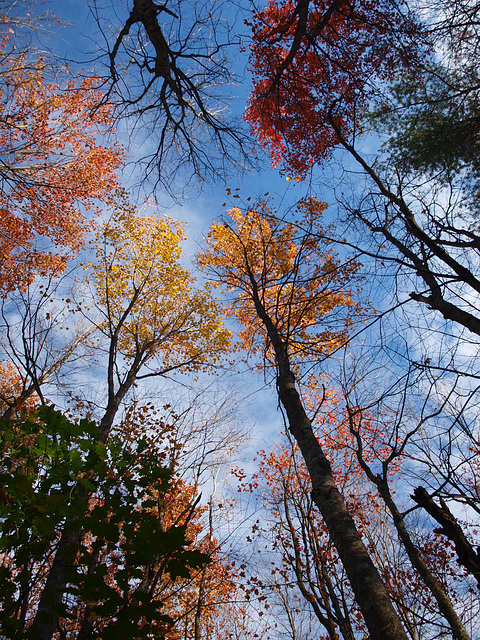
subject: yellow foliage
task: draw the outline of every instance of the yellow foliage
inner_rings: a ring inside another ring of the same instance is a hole
[[[169,217],[143,216],[123,198],[117,205],[110,220],[103,224],[96,243],[96,261],[86,266],[93,271],[90,280],[93,284],[96,306],[104,317],[99,327],[117,349],[116,355],[143,365],[154,356],[161,358],[161,370],[180,368],[184,371],[195,371],[211,368],[230,348],[231,333],[223,326],[218,304],[207,289],[195,289],[193,276],[180,264],[181,252],[180,243],[185,237],[182,225]]]
[[[269,318],[287,348],[289,356],[297,361],[327,355],[344,342],[354,314],[362,313],[352,296],[352,292],[348,285],[356,275],[360,265],[354,259],[343,265],[327,238],[329,228],[322,225],[322,214],[327,205],[313,198],[299,202],[294,224],[276,217],[265,201],[256,208],[243,212],[237,208],[230,210],[226,222],[212,224],[207,241],[208,247],[198,257],[198,266],[208,272],[216,284],[225,288],[226,292],[232,294],[228,312],[238,320],[243,327],[239,334],[243,348],[254,352],[261,351],[269,362],[273,362],[271,347],[268,340],[265,317]]]

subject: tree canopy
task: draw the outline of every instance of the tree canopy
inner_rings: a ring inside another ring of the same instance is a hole
[[[106,105],[96,109],[102,95],[96,76],[81,79],[73,78],[67,67],[56,72],[53,79],[48,79],[47,62],[41,57],[33,58],[10,48],[6,35],[0,42],[2,92],[1,96],[0,143],[2,158],[0,169],[2,184],[0,205],[2,213],[0,222],[1,288],[2,292],[27,285],[36,274],[61,273],[69,257],[81,248],[90,221],[85,212],[102,203],[117,184],[117,171],[123,160],[121,145],[104,143],[100,138],[111,124],[111,108]]]
[[[478,5],[472,1],[268,0],[258,3],[131,0],[48,7],[26,0],[3,3],[0,15],[0,636],[11,639],[70,640],[137,638],[176,640],[273,640],[311,638],[330,640],[477,640],[479,636],[479,515],[478,342],[479,334]]]

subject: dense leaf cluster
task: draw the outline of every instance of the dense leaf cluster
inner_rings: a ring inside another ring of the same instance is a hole
[[[161,558],[162,570],[172,578],[189,577],[190,571],[208,562],[208,556],[196,549],[191,549],[184,524],[165,527],[162,516],[162,501],[171,487],[171,472],[159,463],[158,454],[140,440],[134,448],[125,447],[118,438],[111,438],[107,446],[98,442],[98,426],[84,419],[75,424],[49,406],[39,407],[38,414],[24,420],[2,421],[0,444],[2,455],[1,471],[0,544],[2,563],[0,570],[1,615],[2,633],[7,638],[36,638],[37,629],[31,624],[37,595],[47,575],[58,538],[81,528],[82,536],[79,544],[73,543],[63,551],[70,560],[66,598],[60,603],[58,613],[67,628],[76,623],[77,611],[87,604],[89,620],[99,621],[92,626],[106,638],[150,637],[151,633],[161,633],[171,620],[151,591],[141,588],[146,567],[158,565]],[[93,561],[101,555],[105,561],[89,570]]]

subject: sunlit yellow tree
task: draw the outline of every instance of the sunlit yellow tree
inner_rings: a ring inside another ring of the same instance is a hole
[[[96,260],[86,265],[90,273],[88,277],[98,318],[94,319],[102,337],[99,344],[107,353],[108,403],[101,423],[102,437],[106,438],[121,401],[137,380],[161,376],[174,371],[193,372],[211,370],[230,347],[230,333],[222,324],[220,308],[207,289],[195,288],[193,276],[180,264],[181,242],[185,237],[181,224],[165,216],[142,215],[122,196],[116,204],[112,217],[103,226],[96,241]]]

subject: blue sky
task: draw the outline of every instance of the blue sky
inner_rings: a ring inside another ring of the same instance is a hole
[[[200,184],[194,184],[188,188],[180,205],[176,204],[159,188],[154,194],[161,207],[166,209],[170,215],[189,223],[190,233],[196,241],[200,240],[211,221],[218,218],[224,210],[223,204],[235,205],[251,196],[253,201],[267,193],[288,208],[298,199],[310,194],[309,182],[297,183],[293,181],[287,182],[286,177],[271,167],[267,155],[257,146],[254,151],[256,168],[240,172],[233,171],[224,183],[211,181]],[[71,0],[60,2],[55,0],[49,3],[49,8],[66,24],[59,30],[63,40],[52,41],[59,56],[76,61],[88,72],[94,68],[101,69],[104,61],[102,57],[103,41],[88,3],[78,3]],[[246,68],[248,63],[248,51],[242,54],[238,48],[232,48],[231,52],[239,81],[239,85],[226,88],[232,98],[231,107],[235,116],[239,117],[243,113],[250,88],[250,76]],[[128,149],[127,164],[123,178],[126,188],[136,185],[143,177],[135,168],[135,163],[145,150],[146,141],[138,137],[129,142],[128,137],[130,124],[128,120],[117,126],[117,137]],[[128,16],[128,2],[100,2],[105,16],[112,15],[113,19],[118,19],[110,35],[110,42],[114,41],[120,27],[120,20]],[[248,28],[243,23],[243,17],[249,17],[247,11],[236,18],[235,31],[248,48]],[[136,198],[143,199],[150,195],[151,189],[147,183],[144,190],[135,191]],[[240,200],[227,197],[226,188],[230,188],[232,192],[240,194]],[[333,200],[332,194],[325,193],[320,199]],[[115,11],[107,8],[114,5]]]
[[[227,182],[210,182],[201,185],[195,184],[187,191],[181,204],[173,202],[162,190],[155,192],[159,204],[154,203],[148,184],[144,190],[135,187],[133,191],[134,200],[140,205],[150,196],[148,209],[157,209],[187,224],[188,240],[183,244],[187,262],[191,265],[193,257],[207,234],[210,223],[219,219],[229,206],[241,206],[250,196],[253,202],[268,193],[285,213],[298,200],[311,194],[312,186],[309,181],[301,182],[289,181],[271,166],[265,153],[257,148],[257,169],[231,175]],[[50,47],[60,60],[69,60],[73,68],[83,68],[86,75],[102,68],[102,56],[104,42],[88,4],[70,0],[62,2],[56,0],[49,3],[48,7],[61,21],[61,26],[42,37],[46,51]],[[246,396],[250,415],[251,430],[255,435],[253,447],[260,448],[284,428],[282,418],[277,409],[278,402],[274,388],[266,388],[262,377],[248,371],[246,365],[241,364],[239,368],[242,372],[238,379],[239,395]],[[124,120],[117,129],[118,141],[127,148],[127,166],[121,180],[127,189],[138,184],[141,177],[135,170],[135,163],[145,149],[146,142],[139,139],[128,140],[129,120]],[[237,86],[232,88],[234,98],[233,105],[239,116],[243,112],[249,91],[250,78],[246,69],[248,58],[247,54],[234,50],[236,56],[232,63],[236,65],[237,75],[244,80]],[[104,16],[112,15],[110,42],[114,42],[122,23],[128,15],[129,2],[100,2]],[[319,184],[322,175],[323,186],[314,190],[319,199],[334,202],[334,195],[329,185],[329,170],[324,174],[318,173]],[[243,23],[242,16],[238,16],[236,24],[246,46],[247,27]],[[332,206],[327,218],[334,215],[336,207]],[[331,172],[335,171],[335,163],[331,163]]]

